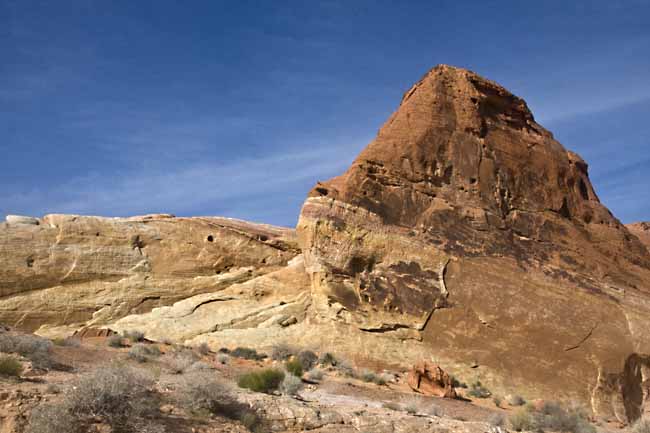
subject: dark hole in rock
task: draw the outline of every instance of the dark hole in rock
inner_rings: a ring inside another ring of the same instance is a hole
[[[475,184],[477,181],[477,179],[473,177],[471,177],[470,180],[470,184]]]
[[[208,235],[207,237],[207,241],[209,242],[213,242],[214,240],[214,239],[213,235]]]
[[[569,210],[568,203],[566,198],[564,198],[563,203],[561,207],[558,212],[559,214],[565,218],[570,219],[571,217],[570,211]]]
[[[33,267],[34,262],[34,258],[32,257],[28,257],[26,260],[26,264],[29,268]]]
[[[257,238],[259,241],[264,242],[268,240],[268,236],[264,235],[258,235]]]
[[[318,193],[322,196],[324,196],[328,194],[328,190],[326,188],[320,187],[318,187],[315,189],[317,193]]]
[[[98,237],[100,236],[100,233],[98,232],[96,232],[95,236]]]

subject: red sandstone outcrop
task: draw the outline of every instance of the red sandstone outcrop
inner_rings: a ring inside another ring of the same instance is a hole
[[[456,398],[457,394],[453,386],[452,379],[440,366],[429,363],[424,360],[414,365],[408,373],[407,384],[414,390],[425,395],[442,397],[447,398]]]
[[[561,390],[565,397],[591,402],[595,412],[625,418],[637,418],[644,402],[626,397],[637,394],[648,375],[645,360],[650,351],[650,255],[644,245],[601,204],[588,177],[587,164],[576,154],[567,150],[536,122],[525,102],[502,87],[467,70],[442,65],[432,69],[404,95],[399,107],[344,175],[315,185],[303,207],[297,229],[314,296],[322,299],[322,313],[369,332],[422,341],[445,366],[459,360],[476,361],[485,376],[493,375],[491,387],[524,387],[549,396]]]

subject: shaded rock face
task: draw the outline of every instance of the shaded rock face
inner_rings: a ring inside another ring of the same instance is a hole
[[[492,387],[530,389],[550,397],[565,389],[565,397],[602,403],[598,412],[623,419],[636,417],[636,406],[622,391],[597,385],[604,376],[625,382],[628,358],[650,354],[650,255],[644,245],[601,204],[589,180],[586,162],[556,141],[552,134],[536,123],[525,102],[502,87],[467,70],[441,65],[431,70],[405,94],[398,109],[344,175],[315,185],[303,207],[297,229],[314,297],[320,299],[321,313],[362,330],[423,342],[436,358],[479,363],[478,375],[491,379]]]
[[[104,218],[67,215],[49,215],[33,224],[25,224],[24,219],[10,218],[0,228],[0,322],[28,330],[37,329],[43,325],[56,327],[105,324],[130,314],[147,312],[154,307],[166,305],[195,294],[217,291],[234,283],[243,282],[283,266],[298,253],[293,230],[221,218],[174,218],[168,215],[154,215],[130,218]]]

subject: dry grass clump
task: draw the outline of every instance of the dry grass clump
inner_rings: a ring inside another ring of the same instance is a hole
[[[587,413],[582,408],[575,406],[571,406],[567,408],[556,402],[546,402],[538,409],[531,405],[520,409],[509,418],[509,422],[512,429],[516,431],[526,431],[533,430],[541,432],[545,431],[571,433],[595,433],[596,429],[589,421]]]
[[[292,374],[289,374],[284,377],[280,386],[280,390],[285,394],[290,395],[295,395],[303,386],[302,380],[298,377]]]
[[[107,345],[114,348],[119,348],[124,347],[123,340],[123,338],[119,335],[115,334],[110,336],[109,336],[106,341],[107,341]]]
[[[238,347],[228,354],[233,357],[240,358],[250,360],[255,360],[257,361],[265,359],[268,356],[259,353],[254,349],[243,347]]]
[[[11,356],[4,355],[0,355],[0,376],[15,377],[20,377],[23,371],[23,366],[18,360]]]
[[[317,354],[310,350],[304,350],[300,351],[296,357],[297,361],[301,364],[303,370],[305,371],[309,370],[314,367],[317,363],[319,358]]]
[[[52,340],[52,343],[57,346],[66,347],[80,347],[81,343],[79,338],[69,337],[65,337],[67,338],[56,338]]]
[[[489,416],[487,420],[488,424],[489,424],[496,427],[501,427],[505,426],[506,421],[506,417],[503,414],[499,413],[494,413]]]
[[[492,394],[481,382],[477,380],[477,381],[471,384],[468,393],[469,396],[477,398],[489,398]]]
[[[157,395],[151,390],[153,383],[143,372],[117,365],[100,369],[79,378],[65,392],[62,399],[56,403],[43,404],[35,409],[29,418],[28,433],[55,433],[68,432],[73,433],[89,431],[89,427],[99,421],[110,426],[111,431],[124,433],[159,432],[165,431],[155,421],[158,405]]]
[[[238,385],[242,388],[249,389],[256,392],[270,393],[273,391],[278,390],[286,375],[281,370],[273,369],[265,369],[260,371],[248,373],[241,376],[238,381]]]
[[[207,343],[203,342],[196,348],[197,352],[202,355],[205,356],[211,353],[211,350]]]
[[[236,399],[231,389],[225,384],[220,382],[211,374],[203,372],[197,372],[184,376],[180,386],[180,401],[182,405],[195,412],[206,412],[242,422],[250,431],[254,432],[261,431],[263,424],[263,420],[245,404],[239,403]]]
[[[306,375],[306,379],[309,381],[314,382],[318,382],[322,380],[324,376],[324,372],[318,368],[313,368],[307,372]]]
[[[512,406],[522,406],[526,404],[526,400],[522,397],[519,395],[508,395],[506,398],[507,403]]]
[[[336,367],[338,362],[336,357],[331,353],[330,352],[326,352],[321,355],[318,360],[318,364],[325,367],[332,366],[332,367]]]
[[[284,361],[288,360],[297,353],[297,350],[285,343],[280,343],[273,346],[271,352],[271,359],[278,361]]]
[[[123,337],[129,340],[134,343],[141,342],[145,341],[145,335],[142,331],[136,330],[127,330],[123,331]]]
[[[34,368],[49,369],[55,364],[51,357],[52,341],[34,335],[22,334],[14,334],[2,333],[0,336],[0,352],[7,353],[16,353],[30,360]]]
[[[161,352],[157,346],[149,345],[142,343],[138,343],[131,347],[128,353],[128,357],[138,362],[143,363],[148,361],[151,357],[155,357],[160,356]]]
[[[186,350],[182,350],[177,352],[167,354],[163,356],[161,360],[167,367],[169,371],[173,374],[182,374],[190,369],[197,360],[196,355],[191,351]]]

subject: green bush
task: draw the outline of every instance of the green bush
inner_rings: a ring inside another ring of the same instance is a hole
[[[0,376],[20,377],[23,371],[23,367],[21,363],[16,359],[10,356],[6,356],[2,355],[0,358]]]
[[[256,372],[253,372],[242,375],[238,380],[238,384],[241,388],[245,388],[257,392],[270,393],[278,389],[284,379],[285,375],[282,371],[275,369],[267,369]]]
[[[302,377],[303,373],[303,369],[302,365],[299,360],[295,359],[288,361],[285,363],[285,367],[288,372],[297,377]]]
[[[28,334],[10,334],[4,333],[0,335],[0,352],[9,353],[16,353],[28,359],[32,362],[32,366],[36,368],[46,369],[51,368],[54,362],[51,358],[52,341],[43,338]]]

